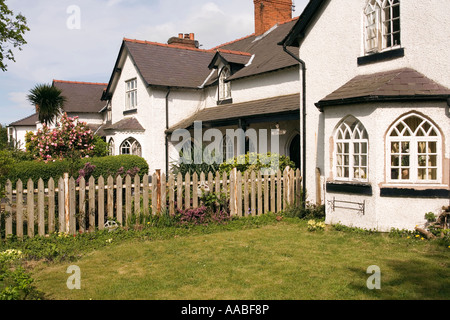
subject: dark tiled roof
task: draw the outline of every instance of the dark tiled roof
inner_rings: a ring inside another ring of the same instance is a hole
[[[128,51],[147,85],[196,89],[204,85],[213,84],[217,78],[217,74],[211,77],[211,64],[218,53],[228,62],[245,65],[254,57],[251,64],[241,69],[228,79],[231,80],[254,75],[298,65],[297,61],[284,52],[282,47],[277,45],[289,31],[297,19],[281,24],[263,36],[256,37],[254,34],[216,47],[208,50],[189,48],[140,40],[124,39],[119,57],[124,49]],[[120,58],[115,65],[118,69]],[[107,92],[110,96],[110,86]]]
[[[165,45],[153,42],[124,39],[124,43],[134,61],[142,76],[148,85],[171,87],[192,88],[199,88],[211,72],[208,66],[215,53],[213,52],[197,49],[182,48],[172,45]]]
[[[38,117],[38,113],[36,113],[32,115],[17,121],[10,124],[9,126],[35,126],[37,121],[39,121]]]
[[[227,105],[222,105],[218,107],[205,108],[192,116],[180,122],[169,129],[168,132],[172,132],[177,129],[185,129],[191,127],[195,121],[201,121],[204,123],[209,123],[220,122],[224,120],[230,120],[242,118],[283,113],[299,111],[300,109],[300,98],[299,94],[291,94],[293,95],[280,96],[276,97],[246,102]]]
[[[338,89],[317,103],[318,107],[354,102],[381,100],[387,100],[409,98],[411,99],[423,97],[444,97],[450,95],[450,89],[446,88],[413,69],[405,68],[401,69],[367,75],[361,75],[354,78]]]
[[[229,80],[237,79],[250,76],[294,66],[298,66],[298,62],[282,50],[284,49],[277,44],[286,36],[298,19],[296,18],[290,21],[280,24],[275,28],[273,30],[262,36],[257,37],[253,35],[244,38],[215,48],[216,49],[225,49],[235,51],[247,52],[254,56],[252,63],[248,66],[240,70],[230,77]],[[298,56],[298,49],[290,51],[295,55]]]
[[[106,125],[101,129],[104,131],[110,130],[121,131],[145,131],[145,130],[136,118],[126,118],[116,123],[110,125]]]
[[[62,90],[62,95],[66,97],[67,100],[64,105],[64,111],[70,113],[97,113],[105,106],[105,102],[101,101],[102,95],[108,84],[102,83],[76,82],[70,81],[54,80],[52,85]]]

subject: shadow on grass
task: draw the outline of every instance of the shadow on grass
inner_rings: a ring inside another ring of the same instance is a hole
[[[371,290],[366,286],[366,282],[372,274],[367,274],[365,270],[354,268],[349,269],[354,275],[352,282],[349,286],[352,290],[358,291],[368,299],[395,300],[446,300],[450,299],[450,264],[447,257],[443,255],[425,255],[420,258],[405,261],[389,259],[384,261],[382,266],[379,266],[381,271],[381,289],[377,289]]]

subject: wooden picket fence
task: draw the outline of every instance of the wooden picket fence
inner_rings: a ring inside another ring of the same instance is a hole
[[[41,178],[37,183],[37,190],[34,182],[30,179],[25,186],[21,180],[17,181],[13,190],[13,184],[8,180],[5,187],[6,199],[2,209],[3,217],[0,221],[0,238],[15,235],[20,238],[27,237],[43,236],[56,232],[75,234],[79,232],[92,232],[97,229],[104,230],[107,220],[115,220],[121,225],[128,225],[132,216],[159,214],[164,211],[173,215],[179,210],[201,207],[201,197],[203,192],[214,192],[217,196],[225,198],[231,216],[261,215],[268,212],[280,212],[301,199],[301,180],[300,171],[287,168],[284,172],[279,171],[266,176],[256,171],[242,173],[235,169],[228,173],[188,174],[175,176],[171,174],[167,177],[158,170],[151,176],[146,175],[141,178],[137,174],[134,178],[127,175],[124,179],[119,175],[115,180],[111,175],[105,180],[102,176],[96,180],[92,177],[87,181],[83,178],[77,183],[75,179],[66,175],[58,180],[57,185],[52,178],[45,184]]]

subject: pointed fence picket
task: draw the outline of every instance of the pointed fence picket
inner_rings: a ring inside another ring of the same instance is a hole
[[[278,171],[266,175],[259,172],[240,172],[235,169],[228,173],[196,173],[176,176],[161,174],[159,170],[152,175],[118,177],[99,177],[96,181],[92,176],[87,182],[83,177],[77,181],[65,175],[56,182],[52,178],[46,183],[41,179],[36,183],[30,179],[25,185],[20,179],[13,185],[9,179],[4,187],[6,196],[1,209],[0,224],[0,240],[13,236],[20,238],[26,237],[44,236],[57,232],[73,234],[105,229],[105,221],[115,219],[120,225],[129,226],[133,216],[137,219],[141,216],[156,215],[165,212],[173,216],[178,210],[196,209],[203,205],[201,196],[206,192],[213,192],[218,196],[217,204],[222,203],[233,217],[256,216],[271,212],[278,213],[301,200],[301,180],[300,171],[287,168],[284,172]]]

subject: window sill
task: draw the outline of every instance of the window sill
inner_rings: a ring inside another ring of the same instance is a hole
[[[436,188],[430,188],[431,186],[414,185],[414,189],[412,186],[396,186],[382,187],[380,190],[380,197],[394,197],[417,198],[431,198],[446,199],[450,198],[450,191],[448,187],[440,186]]]
[[[336,193],[357,194],[364,195],[373,195],[372,189],[372,185],[370,183],[364,182],[356,182],[350,181],[346,182],[342,181],[334,181],[332,182],[327,182],[326,185],[326,190],[327,192]]]
[[[358,66],[367,65],[367,64],[379,62],[398,58],[403,57],[405,53],[404,52],[404,48],[398,48],[400,49],[395,49],[377,53],[367,55],[362,57],[358,57],[357,61],[358,65]]]
[[[123,116],[124,115],[136,114],[137,112],[137,108],[134,109],[126,110],[123,112]]]

